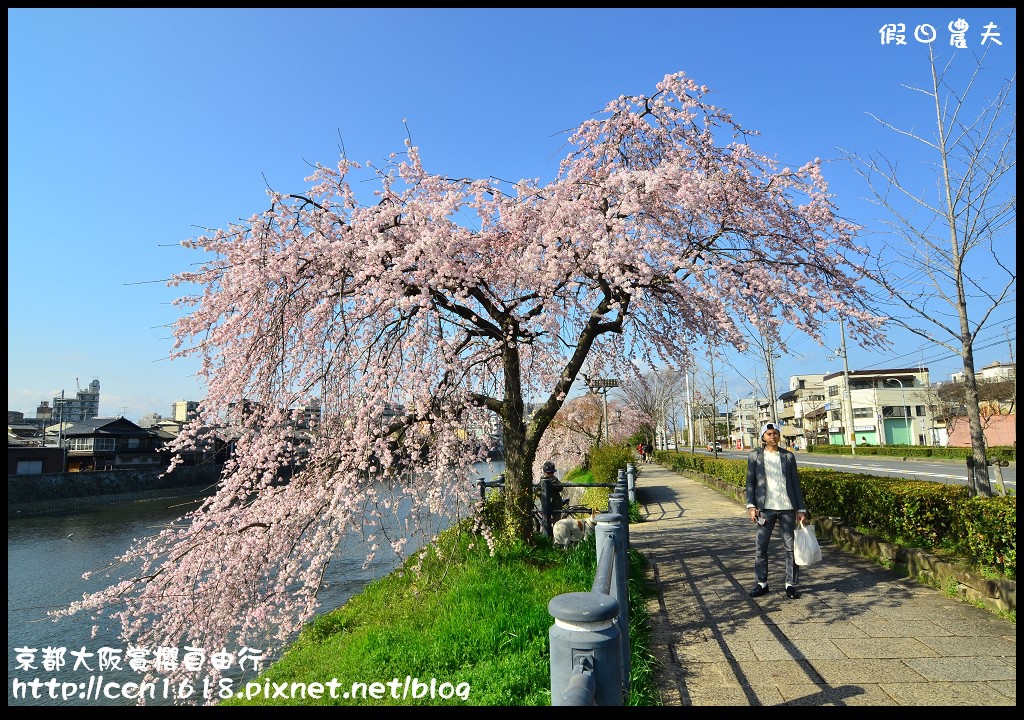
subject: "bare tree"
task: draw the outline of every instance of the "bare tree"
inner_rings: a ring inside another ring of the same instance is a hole
[[[652,444],[656,439],[656,428],[665,427],[667,413],[672,399],[682,397],[683,373],[672,370],[652,371],[640,377],[626,379],[622,381],[619,389],[627,406],[648,430]]]
[[[756,326],[747,320],[738,324],[748,343],[743,354],[753,359],[755,363],[754,367],[764,368],[764,375],[740,371],[729,359],[724,360],[725,364],[744,377],[755,391],[755,395],[767,398],[770,404],[770,412],[772,420],[777,420],[778,383],[775,370],[775,361],[781,359],[788,350],[787,342],[796,334],[792,330],[773,338],[766,325]]]
[[[991,497],[973,344],[997,308],[1015,299],[1015,253],[1006,253],[1004,242],[1013,241],[1016,217],[1015,170],[1016,145],[1015,74],[997,85],[993,96],[975,99],[982,84],[985,55],[974,59],[974,68],[957,89],[952,84],[952,60],[941,68],[932,45],[928,46],[930,86],[907,88],[926,97],[935,122],[932,135],[899,128],[869,113],[880,124],[921,145],[933,162],[934,186],[919,191],[900,167],[899,159],[848,153],[848,159],[870,187],[873,202],[889,213],[884,221],[897,239],[885,243],[872,254],[876,279],[886,292],[877,309],[890,315],[892,323],[956,353],[962,358],[964,377],[964,404],[970,427],[977,494]]]

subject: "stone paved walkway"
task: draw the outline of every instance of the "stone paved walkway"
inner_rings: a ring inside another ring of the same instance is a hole
[[[644,521],[630,526],[630,544],[648,558],[659,593],[651,605],[654,650],[663,665],[659,680],[663,703],[670,706],[768,706],[775,705],[842,706],[1016,706],[1016,624],[944,594],[822,540],[823,562],[802,571],[799,600],[784,596],[784,551],[777,531],[770,552],[769,595],[754,599],[748,593],[753,584],[754,527],[740,503],[692,479],[654,464],[641,464],[635,491]]]

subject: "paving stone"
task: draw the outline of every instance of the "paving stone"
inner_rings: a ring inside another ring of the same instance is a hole
[[[778,537],[770,550],[769,595],[754,600],[748,594],[753,582],[753,530],[741,503],[685,476],[648,463],[637,484],[637,499],[647,520],[630,526],[631,545],[649,559],[660,596],[648,606],[652,613],[652,651],[660,664],[656,679],[664,705],[687,706],[971,706],[1013,706],[1016,700],[1016,628],[1013,622],[959,600],[828,543],[823,543],[824,562],[800,573],[800,600],[784,597],[784,554]]]

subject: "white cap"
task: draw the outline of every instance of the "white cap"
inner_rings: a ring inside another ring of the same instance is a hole
[[[774,430],[778,431],[781,436],[781,425],[777,423],[773,422],[768,422],[763,425],[761,429],[760,437],[763,439],[764,434],[769,430]]]

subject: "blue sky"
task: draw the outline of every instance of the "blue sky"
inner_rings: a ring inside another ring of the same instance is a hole
[[[1003,8],[781,9],[241,9],[8,9],[8,185],[9,408],[33,417],[38,403],[100,379],[102,415],[168,414],[174,400],[201,399],[204,393],[188,361],[168,361],[176,291],[160,282],[201,259],[176,245],[181,241],[266,208],[266,184],[287,192],[305,191],[310,163],[335,164],[341,142],[352,159],[379,162],[402,148],[407,126],[430,171],[454,175],[552,179],[563,154],[562,131],[576,126],[620,94],[650,93],[663,75],[681,70],[714,91],[713,100],[744,126],[761,132],[756,147],[790,165],[821,157],[841,214],[873,230],[881,213],[863,200],[867,191],[839,150],[898,155],[909,146],[868,116],[869,111],[899,124],[923,126],[929,117],[903,86],[927,82],[925,46],[913,39],[912,28],[926,22],[938,29],[937,44],[950,53],[948,24],[961,17],[969,23],[967,52],[980,52],[983,26],[994,22],[1001,41],[987,56],[997,77],[1016,73],[1016,10]],[[912,336],[895,334],[888,356],[848,347],[851,370],[926,365],[935,382],[962,368],[955,355]],[[781,391],[791,374],[841,371],[829,350],[839,347],[838,324],[823,349],[803,339],[776,366]],[[1016,346],[1015,296],[976,344],[976,365],[1010,360]],[[907,45],[882,45],[879,29],[890,22],[907,25]],[[756,373],[743,355],[734,361],[737,372]],[[1013,234],[1004,251],[1015,269]],[[730,378],[729,388],[743,388],[744,379]]]

